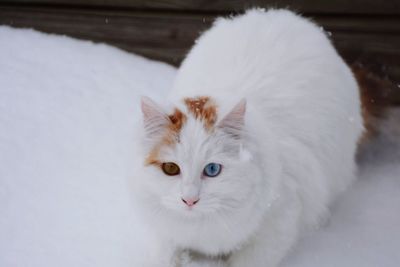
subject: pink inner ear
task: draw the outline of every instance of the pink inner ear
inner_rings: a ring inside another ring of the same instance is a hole
[[[143,117],[145,121],[151,119],[155,117],[165,117],[165,115],[162,111],[162,110],[158,105],[158,104],[148,97],[144,96],[142,96],[141,99],[141,108],[143,115]]]
[[[142,95],[141,102],[141,108],[143,116],[144,125],[148,134],[153,134],[158,132],[162,130],[167,124],[169,120],[167,115],[163,112],[161,107],[151,99],[149,97],[143,96]]]
[[[241,130],[244,124],[244,118],[246,110],[246,99],[241,99],[238,104],[236,104],[232,110],[219,122],[218,127],[221,128],[233,128],[231,129]]]

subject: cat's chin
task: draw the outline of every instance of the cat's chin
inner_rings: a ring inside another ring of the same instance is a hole
[[[161,215],[165,217],[165,216],[169,217],[172,222],[174,220],[179,222],[180,223],[192,224],[197,223],[200,221],[206,221],[211,219],[209,218],[213,218],[216,214],[222,212],[217,210],[212,210],[199,206],[194,206],[190,207],[181,205],[183,206],[178,205],[178,206],[172,208],[170,207],[164,207],[164,215]]]
[[[247,241],[254,233],[258,227],[264,212],[247,207],[232,212],[228,212],[224,210],[216,210],[207,212],[195,206],[190,208],[186,207],[175,207],[171,209],[163,207],[163,212],[153,213],[149,221],[154,225],[154,229],[160,237],[165,240],[169,240],[178,247],[190,249],[209,255],[214,255],[227,254]]]

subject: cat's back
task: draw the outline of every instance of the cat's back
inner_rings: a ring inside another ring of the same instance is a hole
[[[312,22],[288,10],[266,10],[254,9],[241,16],[230,19],[218,19],[210,30],[203,34],[180,67],[171,95],[172,99],[176,101],[188,96],[206,95],[215,98],[221,109],[222,114],[241,98],[246,98],[250,107],[254,107],[265,114],[276,115],[280,117],[286,115],[290,117],[294,114],[298,115],[300,111],[306,117],[322,109],[329,109],[329,102],[344,106],[349,117],[359,112],[359,98],[357,85],[350,70],[337,53],[323,30]]]
[[[184,96],[198,93],[203,94],[218,94],[227,95],[231,93],[237,93],[248,98],[250,92],[255,92],[257,88],[263,88],[267,91],[273,90],[266,87],[270,84],[279,85],[287,84],[295,75],[302,76],[306,74],[305,66],[309,68],[316,64],[320,57],[337,56],[322,30],[307,20],[287,10],[270,10],[266,12],[258,9],[248,11],[243,15],[232,18],[220,18],[215,21],[213,26],[198,39],[179,69],[174,88],[173,93]],[[283,76],[289,79],[280,80]]]

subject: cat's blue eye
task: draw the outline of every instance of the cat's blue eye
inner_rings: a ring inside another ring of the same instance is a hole
[[[222,165],[217,163],[210,163],[206,165],[203,172],[205,176],[211,177],[215,177],[219,175],[222,169]]]

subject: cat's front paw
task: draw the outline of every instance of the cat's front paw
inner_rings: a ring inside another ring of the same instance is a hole
[[[228,267],[227,263],[226,262],[222,260],[210,259],[200,259],[202,260],[197,259],[195,260],[191,260],[186,262],[182,267]]]
[[[221,262],[191,262],[187,265],[182,267],[227,267],[227,265],[225,263]]]

